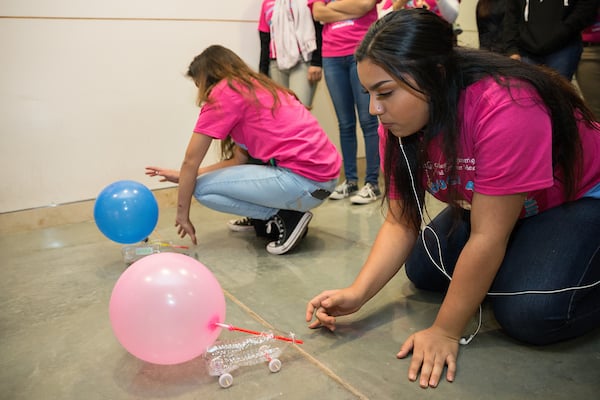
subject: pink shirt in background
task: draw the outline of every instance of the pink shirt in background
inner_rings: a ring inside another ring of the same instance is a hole
[[[263,0],[262,4],[261,9],[259,20],[258,30],[262,32],[270,33],[270,25],[272,17],[274,6],[275,0]]]
[[[274,8],[275,0],[264,0],[262,4],[261,9],[259,20],[258,30],[261,32],[270,33],[270,27]],[[274,45],[272,39],[269,45],[269,57],[272,59],[276,59],[276,54]]]
[[[377,7],[373,7],[373,9],[358,19],[353,19],[324,24],[322,35],[322,57],[340,57],[353,55],[358,45],[363,38],[372,23],[378,19],[378,14]],[[312,11],[312,5],[317,2],[328,3],[336,0],[307,0]],[[377,0],[378,3],[383,0]]]
[[[551,147],[552,143],[550,119],[536,91],[529,84],[512,83],[511,94],[491,78],[486,78],[469,86],[460,98],[459,115],[463,116],[460,128],[460,143],[456,162],[458,182],[448,182],[446,160],[441,151],[441,134],[433,140],[428,150],[429,160],[424,167],[423,184],[432,195],[443,202],[448,202],[448,184],[456,185],[459,198],[471,204],[474,191],[492,196],[529,192],[521,217],[530,216],[564,203],[564,191],[562,185],[553,175]],[[584,154],[582,179],[576,191],[576,198],[582,197],[600,183],[600,124],[595,131],[580,122],[579,127]],[[380,149],[385,147],[386,136],[380,126]]]
[[[246,149],[252,157],[265,161],[274,159],[279,167],[287,168],[300,175],[319,182],[324,182],[338,177],[341,165],[341,158],[335,146],[330,140],[315,118],[301,102],[286,93],[280,95],[281,103],[274,111],[270,110],[274,100],[270,93],[263,89],[257,88],[256,93],[260,105],[249,95],[243,95],[235,91],[223,80],[212,89],[207,103],[201,108],[194,132],[222,140],[231,135],[232,139]]]
[[[600,12],[599,10],[595,23],[587,28],[582,32],[582,38],[584,42],[587,42],[600,43]]]

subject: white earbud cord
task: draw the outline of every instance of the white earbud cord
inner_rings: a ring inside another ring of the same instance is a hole
[[[434,230],[429,225],[425,225],[421,232],[422,239],[424,248],[430,260],[433,264],[450,282],[453,278],[448,274],[443,263],[441,244],[439,238]],[[585,285],[569,287],[552,290],[528,290],[513,292],[488,292],[487,295],[494,296],[507,296],[533,294],[552,294],[576,290],[591,288],[595,286],[600,285],[600,281]],[[414,179],[407,156],[404,150],[401,138],[398,138],[399,144],[408,169],[409,174],[413,191],[417,204],[421,219],[424,223],[423,211],[417,193]],[[436,241],[439,256],[440,266],[434,259],[427,246],[425,238],[425,233],[428,229],[432,232]],[[482,309],[480,304],[479,309],[479,322],[475,332],[467,338],[462,338],[458,343],[465,345],[469,343],[474,338],[481,328],[482,318]]]

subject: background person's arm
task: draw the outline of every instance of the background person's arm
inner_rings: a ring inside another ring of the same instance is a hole
[[[312,6],[312,11],[314,19],[321,22],[326,23],[336,22],[351,19],[360,18],[374,8],[377,2],[376,0],[337,0],[326,4],[323,2],[315,2]]]

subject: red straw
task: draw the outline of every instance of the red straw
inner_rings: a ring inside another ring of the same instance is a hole
[[[259,336],[264,334],[264,332],[260,332],[246,329],[226,324],[220,323],[215,323],[218,327],[226,328],[231,331],[237,331]],[[281,341],[290,342],[296,344],[303,344],[303,340],[281,336],[274,335],[273,338]]]

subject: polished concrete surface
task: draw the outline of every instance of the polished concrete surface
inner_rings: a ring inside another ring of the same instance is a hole
[[[0,286],[0,399],[187,399],[467,399],[597,399],[600,393],[600,331],[565,343],[535,348],[514,341],[501,332],[488,308],[484,306],[482,330],[468,346],[461,347],[455,383],[441,382],[437,389],[422,389],[407,379],[408,360],[398,360],[394,356],[410,333],[430,326],[440,305],[440,295],[416,291],[402,272],[356,315],[340,318],[337,332],[308,329],[304,320],[305,302],[322,290],[349,285],[361,266],[382,220],[379,204],[355,206],[346,201],[328,201],[316,210],[307,237],[291,254],[276,256],[266,253],[265,242],[252,234],[229,232],[225,223],[231,217],[194,205],[192,212],[200,243],[190,252],[213,272],[223,288],[227,304],[226,323],[258,331],[293,332],[305,344],[286,347],[281,357],[282,371],[272,374],[265,365],[245,366],[233,372],[234,382],[230,388],[221,389],[215,377],[209,376],[201,357],[177,366],[147,364],[128,353],[115,338],[107,312],[112,289],[126,267],[121,254],[121,246],[105,238],[91,221],[20,232],[2,232],[0,240],[2,275]],[[162,207],[158,226],[152,237],[184,245],[190,241],[176,237],[173,207]],[[240,333],[223,331],[220,338],[240,338]],[[476,329],[476,318],[469,329]]]

